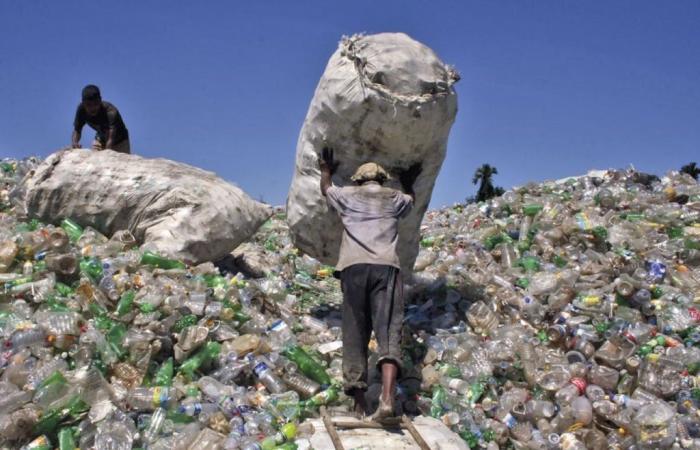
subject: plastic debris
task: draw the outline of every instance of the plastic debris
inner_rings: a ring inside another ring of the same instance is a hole
[[[428,213],[422,227],[421,246],[413,276],[407,276],[404,367],[397,394],[397,413],[437,418],[470,448],[565,449],[696,448],[700,447],[700,189],[695,181],[674,172],[658,180],[633,171],[611,171],[517,188],[487,203],[460,205]],[[342,393],[340,309],[342,295],[332,269],[294,249],[280,209],[246,245],[236,260],[251,252],[256,262],[224,270],[210,263],[191,266],[136,247],[127,231],[105,236],[61,216],[46,224],[17,215],[17,181],[39,161],[1,161],[0,167],[0,445],[15,448],[283,449],[310,448],[315,429],[306,419],[317,417],[319,406],[350,413],[353,401]],[[368,398],[376,404],[381,380],[372,371]]]

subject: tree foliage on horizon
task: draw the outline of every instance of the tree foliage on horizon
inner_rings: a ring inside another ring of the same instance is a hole
[[[696,180],[697,180],[700,175],[700,167],[698,167],[696,162],[691,162],[681,167],[680,172],[688,174]]]
[[[495,187],[493,184],[493,176],[499,173],[498,172],[497,168],[488,164],[484,164],[476,170],[473,176],[472,182],[475,186],[479,182],[479,187],[475,199],[478,203],[503,194],[504,193],[504,189],[500,187]]]

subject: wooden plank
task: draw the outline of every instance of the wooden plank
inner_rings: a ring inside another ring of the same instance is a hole
[[[430,450],[430,448],[415,427],[409,418],[404,414],[401,419],[402,419],[402,423],[412,436],[421,449],[422,450]]]
[[[399,421],[384,422],[364,421],[363,422],[334,420],[333,423],[336,428],[341,429],[360,429],[364,428],[371,429],[399,428],[405,428]]]
[[[322,420],[326,428],[336,450],[344,450],[342,443],[333,422],[329,416],[325,407],[326,406],[321,406],[320,411],[322,418]]]

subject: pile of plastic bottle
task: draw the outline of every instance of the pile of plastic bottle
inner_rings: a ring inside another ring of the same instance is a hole
[[[407,277],[403,368],[397,394],[397,413],[438,417],[473,448],[560,449],[627,449],[700,448],[700,187],[690,177],[673,173],[661,179],[630,171],[610,171],[566,180],[523,186],[487,203],[457,206],[427,213],[415,273]],[[30,449],[306,449],[315,430],[303,419],[316,416],[320,406],[348,412],[353,404],[342,392],[342,338],[339,324],[342,295],[332,269],[294,250],[280,210],[245,246],[238,270],[208,263],[192,267],[157,254],[124,230],[109,236],[60,216],[51,225],[22,217],[17,183],[36,163],[35,159],[0,163],[0,446]],[[368,396],[376,398],[381,382],[373,371]]]

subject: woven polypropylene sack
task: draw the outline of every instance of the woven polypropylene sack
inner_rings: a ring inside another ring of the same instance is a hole
[[[70,217],[83,226],[90,226],[109,236],[118,230],[129,229],[139,241],[160,253],[195,263],[218,260],[231,252],[236,246],[250,237],[272,214],[272,207],[255,201],[239,188],[204,170],[165,159],[150,159],[107,150],[98,152],[77,149],[55,152],[23,180],[21,188],[24,192],[24,207],[28,216],[52,223]]]
[[[358,166],[372,160],[396,174],[396,169],[404,169],[419,161],[424,169],[415,184],[416,201],[413,210],[399,225],[399,252],[402,268],[410,270],[418,252],[419,227],[430,200],[434,184],[445,156],[449,132],[457,111],[457,97],[452,85],[460,78],[455,71],[443,63],[431,49],[402,33],[383,33],[374,35],[358,35],[343,39],[328,63],[314,94],[297,145],[295,170],[287,202],[287,216],[293,243],[306,253],[328,264],[336,264],[342,233],[342,226],[336,214],[328,208],[319,188],[320,176],[318,157],[324,146],[332,147],[340,165],[333,177],[334,185],[351,185],[350,177]],[[396,179],[388,186],[399,188]]]

